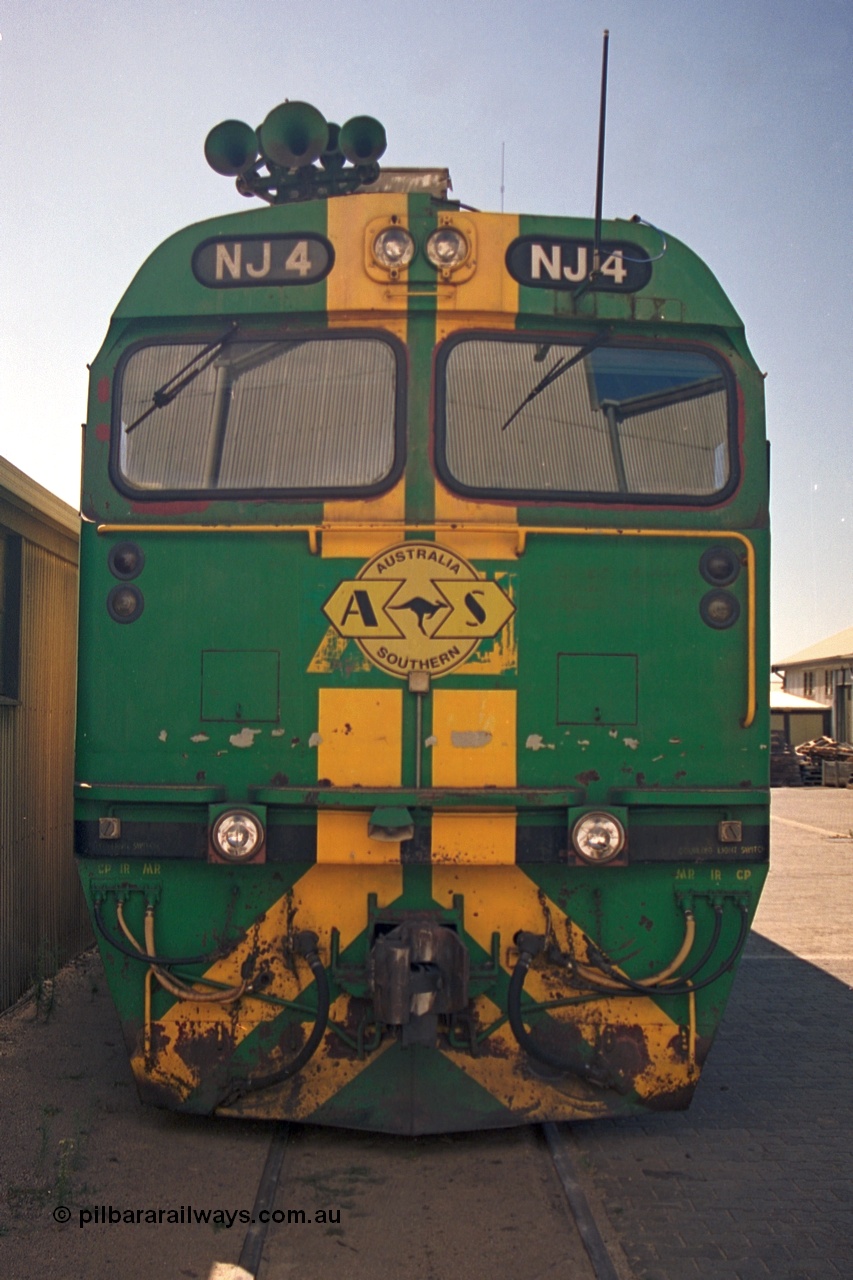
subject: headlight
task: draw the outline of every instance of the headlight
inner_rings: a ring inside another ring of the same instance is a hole
[[[413,238],[405,228],[399,227],[390,227],[378,233],[373,242],[373,253],[377,262],[386,269],[400,269],[406,267],[412,260],[415,250],[415,244]]]
[[[426,243],[425,250],[428,260],[438,269],[453,269],[459,266],[466,260],[469,250],[468,242],[465,236],[458,230],[452,227],[446,227],[435,231],[430,235]]]
[[[574,825],[572,832],[572,842],[578,855],[592,864],[602,864],[612,861],[624,848],[626,836],[622,823],[613,815],[605,812],[590,812],[581,816]]]
[[[241,862],[248,860],[257,852],[263,841],[264,835],[263,826],[257,817],[249,811],[233,810],[220,815],[212,828],[211,842],[215,851],[228,861]]]
[[[699,606],[702,619],[707,625],[715,629],[725,629],[734,625],[740,615],[740,605],[736,597],[726,591],[709,591],[702,599]]]

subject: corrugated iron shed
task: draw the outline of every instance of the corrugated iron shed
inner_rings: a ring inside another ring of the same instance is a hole
[[[72,855],[72,803],[79,519],[77,512],[0,457],[0,1008],[5,1008],[33,984],[50,976],[57,966],[89,944],[91,937]]]

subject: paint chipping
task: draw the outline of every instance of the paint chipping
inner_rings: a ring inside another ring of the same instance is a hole
[[[425,740],[424,745],[429,748],[436,746],[438,743],[438,738],[434,735],[429,735]]]
[[[590,740],[582,739],[578,739],[577,743],[580,747],[585,748],[590,745]]]
[[[653,762],[658,762],[664,759],[664,755],[658,755],[654,757],[653,758]]]
[[[168,734],[167,730],[164,729],[159,732],[158,737],[160,741],[164,742],[167,740]]]
[[[625,746],[632,750],[636,750],[639,746],[639,742],[636,738],[626,737],[622,739]]]
[[[668,740],[670,744],[680,744],[682,740],[678,737],[672,737]]]
[[[323,740],[319,732],[314,731],[310,736],[308,742],[308,746],[312,748],[321,745]]]
[[[454,747],[461,748],[480,748],[489,745],[492,740],[491,732],[481,730],[475,731],[460,731],[452,730],[451,735],[451,742]]]
[[[264,731],[258,729],[245,728],[236,734],[230,735],[229,741],[234,747],[241,748],[248,748],[252,746],[255,737]]]
[[[615,740],[618,736],[618,729],[612,729],[608,731],[608,735]]]
[[[536,751],[544,749],[554,750],[556,744],[546,743],[541,735],[537,734],[532,734],[527,737],[525,745],[527,749]]]
[[[209,741],[209,735],[202,733],[198,733],[200,734],[193,735],[190,740],[194,743],[197,743]]]
[[[285,733],[285,729],[281,728],[271,730],[271,737],[282,737]]]

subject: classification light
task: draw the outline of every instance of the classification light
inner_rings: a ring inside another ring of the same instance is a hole
[[[373,253],[376,260],[381,266],[389,270],[405,268],[412,260],[415,250],[415,244],[413,238],[405,228],[397,226],[392,226],[378,233],[373,242]]]
[[[462,232],[452,227],[445,227],[433,232],[429,237],[426,243],[425,250],[428,260],[437,268],[451,270],[461,265],[465,262],[469,252],[468,241]]]

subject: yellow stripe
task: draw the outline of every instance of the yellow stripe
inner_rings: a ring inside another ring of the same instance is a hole
[[[402,736],[403,692],[401,688],[371,689],[320,688],[319,695],[318,779],[338,786],[361,785],[365,786],[400,787],[402,774]],[[320,810],[317,816],[317,863],[345,864],[372,863],[400,863],[400,842],[375,841],[368,836],[368,814],[364,812],[337,812]]]
[[[511,865],[515,863],[516,827],[516,812],[512,811],[490,814],[459,812],[452,814],[433,813],[432,828],[431,860],[433,864],[473,865]]]
[[[402,688],[371,689],[323,688],[319,690],[319,713],[318,778],[335,786],[359,785],[382,787],[397,787],[401,785],[402,749]]]
[[[513,215],[474,214],[465,216],[476,228],[478,265],[471,278],[456,286],[450,295],[440,293],[437,302],[437,340],[440,344],[453,333],[470,329],[514,330],[519,303],[519,286],[502,267],[508,246],[519,235],[519,218]],[[450,492],[435,478],[435,519],[449,525],[491,523],[499,527],[492,535],[470,534],[456,528],[442,528],[439,534],[440,540],[461,555],[483,559],[515,559],[517,543],[510,529],[505,533],[499,528],[503,524],[515,527],[517,523],[517,506],[510,504],[466,501]],[[501,269],[494,269],[494,264],[501,264]]]
[[[485,787],[490,785],[516,787],[516,690],[456,690],[434,689],[432,735],[435,740],[432,750],[432,779],[434,787]]]
[[[377,220],[390,226],[393,217],[402,228],[408,226],[408,197],[403,194],[381,194],[358,197],[357,201],[342,198],[329,200],[327,207],[327,234],[335,249],[335,264],[326,282],[326,304],[330,325],[350,313],[350,322],[376,324],[377,313],[399,312],[405,314],[409,305],[405,288],[392,289],[382,275],[373,271],[379,278],[371,278],[367,269],[367,236],[381,229]],[[352,321],[352,313],[359,313],[356,321]],[[400,279],[404,281],[406,273],[402,272]]]
[[[391,333],[405,344],[407,339],[407,299],[405,289],[389,290],[388,282],[371,278],[366,268],[367,238],[380,227],[370,227],[378,218],[384,225],[396,216],[398,225],[407,226],[408,201],[405,195],[361,197],[356,201],[338,199],[328,201],[328,235],[335,248],[336,264],[327,281],[328,326],[333,329],[359,327],[381,328]],[[322,557],[369,558],[403,535],[394,529],[405,520],[405,484],[402,478],[392,490],[375,498],[334,500],[324,503],[324,520],[339,527],[322,538]],[[366,522],[389,526],[388,532],[350,531],[346,526],[354,522]]]
[[[453,690],[435,689],[432,696],[432,780],[435,787],[487,787],[491,785],[512,787],[516,785],[516,740],[517,699],[516,690]],[[515,860],[516,812],[432,814],[431,861],[437,864],[512,864]],[[489,803],[486,792],[483,797],[484,807]]]
[[[504,260],[509,244],[519,235],[519,218],[515,215],[467,212],[456,219],[452,213],[444,220],[449,223],[458,221],[459,229],[465,232],[468,226],[473,227],[476,239],[476,268],[466,279],[467,271],[459,272],[460,283],[447,290],[440,290],[437,299],[437,332],[439,342],[456,328],[480,326],[492,329],[503,326],[513,328],[519,307],[519,285],[504,268]],[[466,314],[459,321],[454,312]]]

